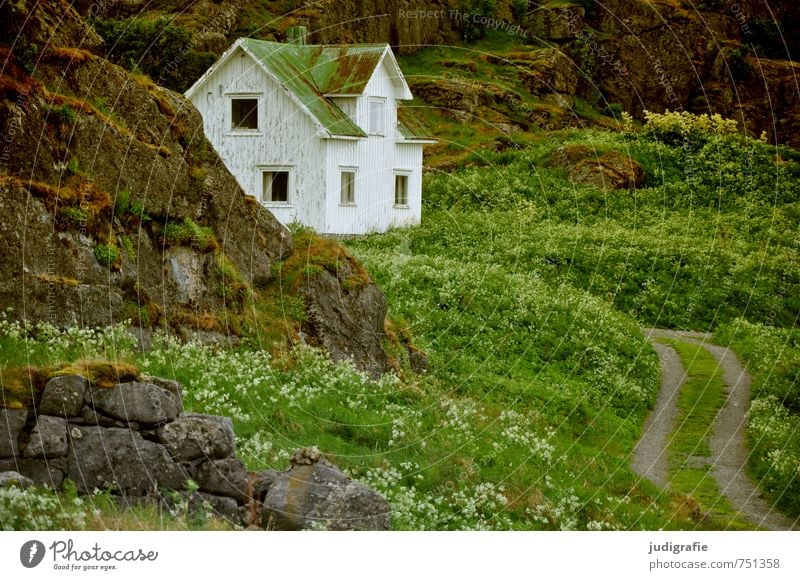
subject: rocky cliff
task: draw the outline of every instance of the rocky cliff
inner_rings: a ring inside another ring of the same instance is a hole
[[[100,3],[77,0],[73,4],[84,14],[111,21],[139,17],[147,21],[166,15],[170,24],[192,32],[191,50],[200,63],[223,51],[235,37],[247,35],[283,41],[288,27],[299,24],[307,26],[312,43],[390,42],[399,54],[413,53],[433,45],[473,48],[480,37],[479,51],[468,56],[479,64],[477,70],[462,71],[446,70],[447,63],[439,63],[425,71],[425,78],[448,81],[453,87],[411,87],[429,104],[448,108],[448,116],[464,111],[461,120],[476,115],[504,129],[510,121],[525,130],[529,124],[512,118],[522,115],[533,125],[553,129],[570,124],[572,97],[579,97],[601,110],[610,105],[641,118],[644,110],[681,109],[699,113],[716,112],[738,120],[742,129],[757,136],[764,130],[771,139],[799,146],[797,67],[790,59],[800,53],[800,15],[793,0],[709,0],[701,3],[675,0],[574,0],[562,2],[517,0],[363,0],[327,0],[320,2],[287,2],[188,0],[163,5],[136,0]],[[499,78],[503,87],[516,86],[543,102],[508,116],[509,97],[491,85],[469,86],[476,78],[484,81]],[[183,89],[200,73],[188,67],[189,55],[183,55],[183,76],[171,85]],[[125,66],[136,52],[122,54],[113,44],[98,49]],[[480,67],[487,58],[495,58],[494,67]],[[553,93],[566,100],[553,101]],[[444,90],[450,97],[438,98]]]
[[[184,97],[160,87],[144,76],[130,73],[97,55],[104,42],[65,1],[55,0],[27,8],[5,3],[0,9],[0,73],[0,131],[4,137],[0,159],[0,306],[13,309],[11,317],[47,321],[57,325],[104,325],[129,319],[141,328],[165,327],[181,334],[232,342],[245,335],[270,349],[301,338],[329,348],[334,358],[350,358],[374,375],[387,369],[382,322],[387,310],[381,292],[362,269],[356,283],[337,271],[355,262],[341,248],[317,270],[308,271],[302,280],[281,266],[290,258],[298,271],[316,257],[307,244],[301,257],[293,251],[293,235],[253,198],[246,197],[204,137],[201,116]],[[332,271],[320,292],[312,277]],[[331,333],[340,336],[334,344],[326,339]],[[337,320],[349,320],[346,330]]]
[[[588,99],[617,104],[641,119],[643,111],[686,110],[701,113],[718,113],[737,120],[742,129],[756,137],[764,130],[769,137],[783,143],[800,145],[796,129],[800,120],[800,94],[795,83],[800,67],[789,59],[798,54],[797,36],[790,36],[799,29],[796,4],[788,1],[767,3],[762,0],[739,2],[716,1],[696,4],[677,2],[654,2],[642,0],[605,0],[598,4],[582,2],[565,7],[535,9],[527,17],[528,24],[540,39],[552,44],[571,56],[583,78],[577,92]]]

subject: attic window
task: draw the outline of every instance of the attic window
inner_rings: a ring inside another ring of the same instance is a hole
[[[289,171],[263,171],[263,180],[262,201],[269,203],[288,203],[289,175]]]
[[[234,98],[231,99],[231,126],[232,130],[258,130],[258,98]]]
[[[385,100],[383,99],[374,98],[369,100],[369,134],[384,135],[384,122]]]

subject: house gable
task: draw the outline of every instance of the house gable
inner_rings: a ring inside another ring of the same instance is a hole
[[[396,99],[411,99],[411,92],[389,46],[385,44],[372,44],[348,46],[302,45],[278,43],[247,38],[241,38],[185,93],[190,99],[220,67],[237,54],[237,48],[252,58],[296,103],[318,126],[321,136],[353,138],[364,138],[366,134],[350,115],[339,107],[337,97],[360,97],[378,70],[386,70],[395,87]]]

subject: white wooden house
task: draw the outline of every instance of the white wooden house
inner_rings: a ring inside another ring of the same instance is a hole
[[[413,98],[389,45],[383,44],[336,46],[270,42],[241,37],[185,94],[203,115],[205,134],[244,190],[259,199],[284,225],[296,220],[322,233],[357,234],[386,231],[390,227],[419,223],[421,214],[422,166],[423,144],[432,142],[409,108],[400,104]]]

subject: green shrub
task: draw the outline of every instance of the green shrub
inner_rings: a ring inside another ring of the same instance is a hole
[[[109,267],[115,266],[120,258],[120,252],[116,245],[99,244],[94,247],[94,254],[96,259],[101,265]]]
[[[60,105],[54,105],[48,106],[48,119],[59,124],[68,125],[74,124],[77,119],[77,112],[72,107],[67,104],[62,104]]]
[[[704,114],[698,115],[684,111],[667,111],[663,113],[656,113],[645,110],[644,113],[646,121],[643,133],[646,137],[659,141],[671,146],[680,146],[688,144],[694,147],[698,147],[707,142],[712,137],[716,136],[733,135],[737,134],[737,123],[731,119],[725,119],[718,114],[710,115]]]
[[[200,52],[193,49],[193,33],[175,24],[171,19],[164,17],[154,19],[134,17],[122,20],[92,20],[93,27],[102,37],[114,41],[109,43],[110,48],[106,58],[134,72],[141,72],[148,75],[159,84],[181,93],[203,74],[216,59],[216,55],[208,52]]]
[[[168,222],[164,227],[163,237],[166,244],[171,246],[182,245],[187,245],[192,247],[201,252],[210,252],[217,249],[219,245],[213,230],[209,227],[199,225],[189,218],[185,218],[179,222]]]
[[[68,206],[60,208],[59,215],[63,221],[70,225],[77,227],[81,227],[85,225],[89,217],[87,212],[79,207],[73,206]]]
[[[719,327],[715,335],[715,341],[730,346],[746,363],[747,370],[754,376],[751,391],[752,402],[748,425],[748,439],[752,447],[749,462],[760,483],[777,499],[779,504],[795,515],[800,514],[800,439],[797,435],[800,431],[800,331],[796,328],[781,328],[751,323],[743,319],[736,319]]]

